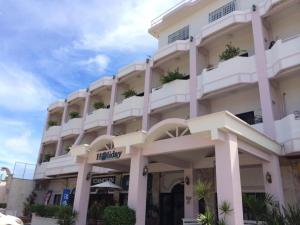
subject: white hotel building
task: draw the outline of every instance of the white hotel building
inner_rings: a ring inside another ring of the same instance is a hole
[[[216,208],[217,202],[228,201],[233,209],[228,220],[230,225],[240,225],[250,219],[242,203],[242,195],[261,195],[269,192],[282,204],[300,203],[300,0],[191,0],[182,2],[153,21],[148,32],[158,40],[158,49],[152,57],[121,68],[114,77],[102,77],[87,88],[76,91],[63,100],[50,104],[35,174],[37,199],[41,203],[48,192],[48,204],[59,204],[64,188],[71,190],[74,202],[74,209],[79,212],[78,225],[86,224],[88,204],[98,197],[89,186],[108,179],[123,187],[123,191],[110,195],[115,200],[136,210],[137,225],[179,225],[182,218],[195,218],[203,205],[194,195],[194,183],[198,180],[207,180],[212,183],[215,194],[208,203]],[[220,61],[219,57],[228,42],[242,50],[240,55],[225,61]],[[165,84],[161,84],[161,77],[177,69],[186,77]],[[128,90],[134,90],[136,95],[125,99],[123,93]],[[95,103],[101,106],[95,108]]]

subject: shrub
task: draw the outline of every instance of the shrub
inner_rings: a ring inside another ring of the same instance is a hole
[[[33,191],[34,192],[30,192],[32,193],[28,196],[23,204],[23,214],[25,217],[29,217],[31,216],[31,212],[32,212],[31,208],[35,201],[36,197],[36,193]]]
[[[221,61],[225,61],[239,55],[241,51],[240,48],[236,47],[235,47],[230,43],[228,44],[226,44],[226,48],[225,49],[219,56],[219,60]]]
[[[36,204],[31,206],[31,211],[37,215],[38,216],[48,218],[56,218],[56,216],[60,208],[60,206],[50,205],[49,205]]]
[[[80,116],[79,112],[73,111],[69,113],[69,115],[71,119],[77,118],[81,117]]]
[[[161,82],[164,84],[171,82],[178,79],[183,79],[186,75],[179,72],[179,71],[178,67],[175,71],[169,71],[166,76],[161,77]]]
[[[135,225],[136,221],[135,211],[126,206],[110,206],[104,209],[104,216],[105,224],[108,225]]]
[[[97,109],[95,110],[105,108],[105,104],[102,102],[96,102],[93,104],[94,108],[95,109]]]
[[[58,224],[61,225],[73,225],[75,224],[78,213],[74,211],[73,210],[71,206],[61,206],[55,216],[58,220]]]
[[[5,203],[0,203],[0,208],[6,208],[7,204]]]
[[[49,162],[50,160],[53,156],[50,154],[45,154],[44,157],[43,162]]]
[[[57,123],[59,122],[55,121],[50,120],[49,122],[48,120],[48,125],[49,127],[53,126],[57,126],[59,124]]]
[[[138,94],[134,91],[136,90],[130,89],[126,90],[128,91],[123,92],[123,94],[122,95],[126,98],[124,99],[134,96],[136,96]]]

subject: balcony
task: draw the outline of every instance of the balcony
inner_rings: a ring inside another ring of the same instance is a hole
[[[155,62],[162,59],[166,57],[174,54],[177,52],[185,52],[189,50],[190,46],[190,41],[188,40],[180,40],[173,42],[173,43],[163,47],[158,50],[153,57],[154,61]]]
[[[227,60],[223,62],[220,62],[216,68],[204,69],[198,78],[198,93],[200,93],[200,97],[202,94],[206,94],[213,91],[236,85],[246,84],[249,83],[253,83],[257,81],[255,61],[255,56],[247,57],[242,57],[238,56],[231,59]]]
[[[48,111],[52,111],[56,109],[63,109],[65,105],[65,101],[64,100],[60,100],[58,101],[57,101],[53,103],[48,107]]]
[[[86,89],[81,89],[71,94],[67,97],[67,101],[70,102],[76,99],[85,98],[87,94],[87,93]]]
[[[64,124],[63,125],[61,135],[63,137],[71,135],[77,135],[81,132],[82,122],[82,118],[75,118],[70,120]]]
[[[75,158],[68,154],[66,155],[64,155],[52,158],[51,159],[48,163],[47,165],[47,169],[45,172],[45,176],[53,176],[59,174],[66,174],[77,173],[78,171],[78,164],[76,164],[75,159]]]
[[[45,174],[47,169],[47,167],[49,163],[50,162],[44,162],[40,164],[35,165],[37,166],[36,167],[34,175],[34,179],[41,179],[45,178]]]
[[[143,104],[144,98],[139,96],[133,96],[123,100],[121,103],[115,105],[114,110],[114,115],[113,117],[114,121],[132,117],[138,117],[142,116],[143,112]]]
[[[99,109],[94,111],[86,117],[86,119],[84,123],[84,130],[87,130],[93,128],[99,127],[103,127],[107,126],[109,114],[109,109]]]
[[[283,144],[285,149],[285,154],[288,154],[299,153],[300,149],[300,118],[298,118],[295,114],[291,114],[279,120],[275,121],[276,132],[277,136],[276,140],[281,144]],[[253,125],[253,127],[261,132],[263,132],[263,124],[262,123]]]
[[[150,97],[150,110],[154,110],[160,108],[170,105],[178,103],[184,103],[189,101],[189,80],[175,80],[173,81],[165,84],[160,88],[154,89],[151,94]]]
[[[51,126],[45,131],[42,141],[44,143],[54,142],[58,140],[60,135],[61,126]]]
[[[297,35],[284,40],[278,40],[271,49],[270,49],[266,51],[268,67],[268,74],[270,78],[274,77],[280,73],[281,71],[300,65],[300,34]]]
[[[137,73],[144,71],[145,71],[146,67],[146,64],[143,62],[137,62],[133,63],[125,67],[121,68],[118,72],[117,77],[120,78],[125,77],[125,76],[130,74]]]
[[[89,92],[90,90],[91,92],[102,87],[112,86],[113,81],[112,77],[104,77],[92,83],[89,88]]]

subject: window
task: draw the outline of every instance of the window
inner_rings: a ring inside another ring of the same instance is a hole
[[[249,111],[251,112],[240,113],[242,114],[237,114],[236,117],[240,118],[242,120],[251,125],[255,124],[255,118],[254,111]]]
[[[236,10],[236,5],[235,1],[232,1],[228,3],[221,7],[210,13],[209,14],[209,23],[213,22],[213,21],[217,20],[222,17]]]
[[[61,199],[61,194],[55,194],[54,196],[53,205],[60,205]]]
[[[178,40],[185,40],[189,38],[189,26],[185,26],[185,27],[175,32],[168,36],[168,44],[172,43]]]

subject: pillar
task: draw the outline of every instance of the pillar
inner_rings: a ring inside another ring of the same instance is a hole
[[[74,144],[75,145],[79,145],[81,142],[83,138],[84,134],[84,123],[89,112],[90,101],[91,97],[91,94],[92,93],[88,92],[86,98],[85,97],[85,102],[83,111],[82,120],[81,131]]]
[[[198,52],[196,44],[195,46],[195,41],[191,37],[189,56],[189,61],[190,78],[189,82],[190,90],[190,118],[193,118],[198,116],[198,110],[197,91],[197,70]]]
[[[266,135],[273,139],[277,138],[276,137],[274,119],[272,101],[270,88],[270,84],[268,78],[267,64],[267,60],[265,50],[264,32],[263,29],[262,20],[260,16],[258,6],[252,11],[252,25],[254,41],[255,55],[256,65],[256,69],[258,80],[259,91],[260,97],[260,102],[262,111],[263,123],[264,131]]]
[[[184,170],[184,203],[184,217],[187,218],[197,218],[199,210],[198,202],[197,195],[196,197],[195,192],[194,185],[195,187],[196,177],[195,171],[193,168],[189,168]],[[189,184],[186,183],[186,178],[190,179],[189,180]]]
[[[272,195],[275,198],[276,202],[277,200],[282,207],[285,203],[282,182],[282,178],[281,173],[279,160],[278,156],[274,155],[273,155],[270,162],[264,162],[263,165],[263,172],[264,178],[265,192]],[[267,173],[271,175],[271,182],[266,179]]]
[[[61,126],[61,131],[63,126],[66,123],[68,111],[68,102],[66,101],[64,108],[62,119]],[[60,156],[62,147],[62,139],[60,136],[57,143],[55,157]]]
[[[130,173],[129,183],[128,200],[128,206],[136,211],[136,225],[145,225],[146,208],[147,190],[147,175],[143,176],[143,170],[146,165],[147,165],[148,161],[146,157],[142,156],[142,153],[140,149],[139,150],[135,150],[132,154],[131,158]]]
[[[107,135],[112,135],[113,133],[113,121],[114,107],[116,98],[117,80],[117,79],[114,75],[111,91],[110,108],[108,121],[107,130]]]
[[[75,193],[74,204],[73,208],[78,214],[78,216],[76,221],[76,225],[84,225],[86,224],[88,205],[89,201],[90,187],[90,179],[88,179],[88,175],[92,170],[92,165],[87,164],[86,160],[84,160],[84,161],[80,163],[78,173],[76,185],[76,189]]]
[[[244,223],[243,219],[242,196],[240,175],[239,158],[238,151],[237,136],[233,134],[227,133],[224,138],[224,141],[217,141],[215,145],[216,171],[217,194],[218,204],[219,207],[224,201],[228,202],[233,210],[226,218],[226,223],[232,225],[240,225]],[[221,215],[219,210],[219,216],[221,219],[223,215]]]
[[[147,59],[146,66],[145,74],[144,93],[144,99],[142,124],[142,129],[143,131],[147,131],[149,127],[149,120],[150,122],[149,113],[149,105],[151,89],[151,79],[153,62],[149,59]]]

